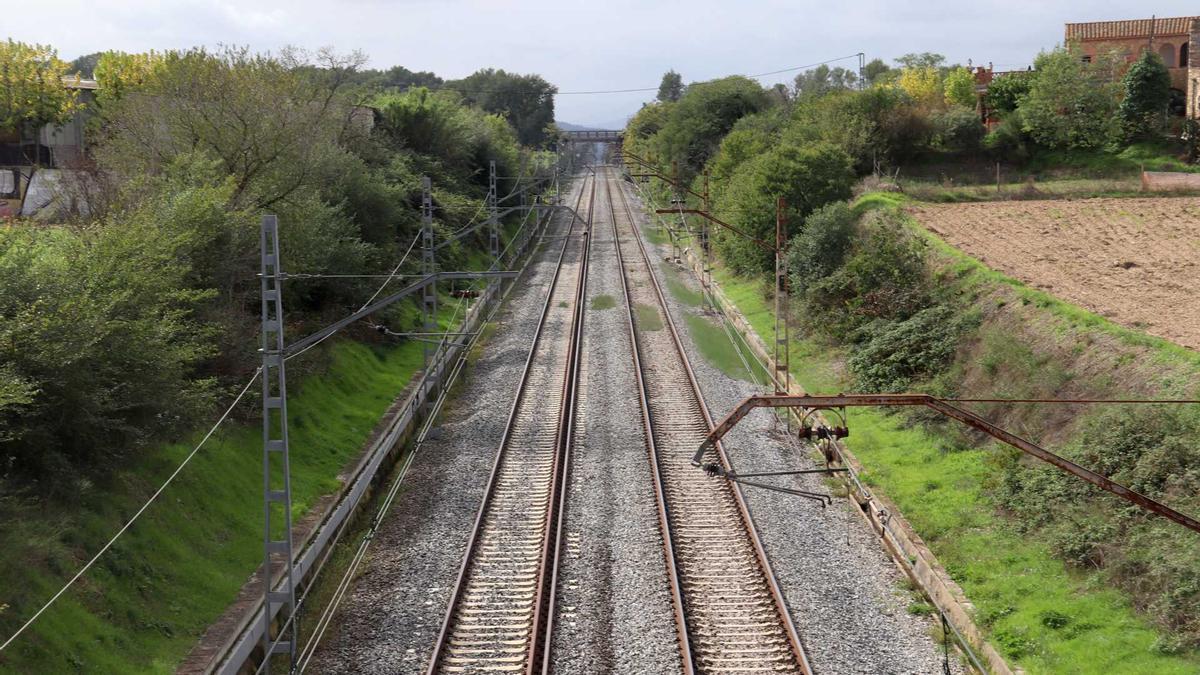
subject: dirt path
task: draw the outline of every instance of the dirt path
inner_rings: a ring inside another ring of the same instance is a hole
[[[908,209],[920,223],[952,245],[997,270],[1128,327],[1138,329],[1193,349],[1200,348],[1200,198],[1093,199],[1074,201],[1023,201],[919,206]]]

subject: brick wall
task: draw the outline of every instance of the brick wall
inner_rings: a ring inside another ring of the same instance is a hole
[[[1192,21],[1188,55],[1187,112],[1188,116],[1192,118],[1200,117],[1200,18]]]

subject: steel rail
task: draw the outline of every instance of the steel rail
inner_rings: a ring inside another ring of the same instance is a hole
[[[563,238],[554,274],[550,283],[504,430],[472,529],[455,584],[427,671],[431,675],[445,670],[466,670],[466,668],[446,666],[461,605],[467,590],[469,577],[482,542],[485,521],[497,493],[502,467],[518,425],[518,415],[525,398],[536,360],[561,276],[567,251],[574,239],[568,236]],[[573,310],[567,362],[563,376],[561,409],[555,430],[554,449],[550,472],[551,494],[549,500],[533,597],[533,618],[523,660],[525,673],[533,673],[541,661],[538,646],[542,615],[547,605],[544,599],[545,592],[553,593],[554,573],[549,573],[551,583],[546,583],[548,561],[557,561],[557,556],[550,556],[551,536],[558,529],[553,521],[556,501],[560,493],[558,488],[565,471],[561,460],[565,450],[563,442],[568,430],[573,425],[573,398],[575,384],[572,375],[578,372],[575,356],[578,352],[575,330],[581,323],[582,304],[577,302]],[[580,286],[586,279],[587,252],[590,248],[590,237],[585,231],[575,298],[580,298]],[[581,186],[576,211],[586,190]],[[572,220],[567,233],[574,231],[577,221]],[[595,184],[593,179],[592,192],[594,197]]]
[[[735,503],[738,520],[754,552],[753,560],[746,560],[748,564],[756,566],[765,582],[775,616],[786,637],[792,661],[797,671],[809,675],[813,673],[805,649],[797,631],[747,504],[739,484],[728,484],[729,489]],[[709,435],[714,425],[671,313],[653,264],[636,226],[636,221],[624,193],[623,185],[619,181],[617,191],[629,224],[653,292],[658,302],[677,357],[687,378],[686,387],[694,397],[705,427],[702,432]],[[720,441],[713,446],[721,465],[729,472],[734,469]],[[658,484],[655,490],[665,502],[666,485]],[[684,598],[684,613],[690,611],[685,593]],[[693,662],[702,660],[694,653],[690,655]],[[696,672],[701,668],[694,663],[690,672]],[[622,265],[622,276],[628,274],[628,268]],[[635,351],[641,348],[635,335]],[[687,643],[692,649],[696,649],[693,639]],[[634,310],[631,304],[627,310],[632,314]],[[695,564],[704,565],[706,561],[700,560]],[[655,422],[651,417],[651,428]]]
[[[692,674],[695,670],[686,618],[686,612],[678,563],[673,541],[669,507],[662,487],[664,482],[659,466],[657,445],[652,428],[649,404],[649,394],[643,373],[640,349],[637,342],[633,311],[634,303],[625,272],[625,263],[621,250],[611,185],[606,181],[606,192],[609,204],[614,247],[619,268],[622,292],[626,300],[628,329],[644,435],[650,462],[660,527],[663,534],[663,543],[682,662],[684,672]]]
[[[579,279],[576,289],[568,371],[569,391],[564,399],[564,422],[560,425],[561,467],[554,484],[558,499],[552,497],[553,521],[547,528],[543,574],[550,574],[549,585],[543,584],[543,579],[539,579],[539,585],[542,589],[538,596],[542,605],[542,612],[535,615],[530,659],[526,675],[533,675],[539,650],[541,654],[541,673],[551,672],[554,616],[556,609],[558,574],[562,558],[562,546],[566,510],[569,493],[565,485],[570,474],[570,464],[578,413],[576,405],[578,394],[583,341],[588,269],[590,260],[591,230],[590,225],[584,232],[586,239]],[[587,222],[592,224],[595,202],[595,180],[593,175]],[[544,616],[544,627],[540,626]]]

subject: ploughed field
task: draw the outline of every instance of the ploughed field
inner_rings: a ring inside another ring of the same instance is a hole
[[[1021,201],[910,206],[910,212],[925,227],[960,250],[1011,277],[1126,326],[1139,329],[1193,349],[1200,349],[1200,198],[1169,198],[1090,199],[1074,201]]]

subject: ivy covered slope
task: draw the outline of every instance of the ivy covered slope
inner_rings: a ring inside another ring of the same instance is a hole
[[[473,77],[535,101],[518,111],[497,94],[489,101],[470,101],[429,73],[361,71],[362,57],[290,52],[270,57],[232,48],[141,54],[104,53],[90,60],[100,87],[85,113],[93,164],[67,175],[86,199],[87,209],[64,208],[0,226],[0,524],[0,640],[6,640],[105,543],[184,458],[252,376],[257,366],[259,221],[265,212],[279,215],[284,270],[316,276],[289,280],[284,295],[287,334],[298,338],[359,308],[381,284],[402,258],[418,231],[422,174],[432,177],[438,237],[457,231],[481,211],[492,159],[506,178],[536,171],[553,157],[540,145],[553,138],[551,86],[539,78],[486,70]],[[171,670],[206,626],[222,612],[261,560],[261,460],[258,388],[254,388],[178,478],[87,575],[0,655],[0,672],[161,672]],[[339,471],[361,448],[380,416],[420,366],[421,346],[358,327],[289,363],[296,517],[337,487]],[[54,101],[58,116],[79,102],[58,91],[68,67],[49,49],[10,42],[0,44],[0,72],[51,74],[5,85],[48,89],[29,100]],[[438,252],[445,269],[486,269],[486,238],[470,235]],[[0,114],[0,136],[27,137],[49,118],[44,108]],[[400,303],[372,318],[399,332],[420,324],[419,312],[412,303]],[[397,272],[419,273],[415,254]]]
[[[1182,166],[1188,147],[1143,140],[1164,121],[1137,101],[1166,94],[1146,73],[1162,66],[1151,57],[1125,75],[1110,74],[1105,86],[1083,91],[1067,75],[1102,77],[1063,49],[1040,56],[1038,70],[1012,86],[1004,125],[987,136],[977,117],[959,107],[956,68],[944,67],[935,54],[908,55],[893,70],[876,63],[865,91],[851,90],[846,73],[808,72],[794,86],[763,90],[740,78],[688,85],[679,96],[647,105],[631,121],[625,137],[631,155],[701,192],[707,172],[716,216],[761,240],[774,236],[776,196],[786,198],[789,233],[787,268],[800,335],[792,344],[794,376],[815,393],[923,391],[943,396],[1018,398],[1197,396],[1200,392],[1200,355],[1108,321],[1001,276],[923,231],[904,210],[905,199],[882,177],[933,162],[950,171],[997,159],[1033,172],[1070,172],[1095,160],[1107,163],[1137,147]],[[1029,672],[1115,673],[1194,672],[1200,667],[1200,544],[1194,534],[929,412],[853,411],[849,443],[866,467],[865,477],[897,504],[976,605],[979,626],[1002,653]],[[974,409],[988,419],[1187,513],[1200,514],[1200,414],[1192,407],[1046,406],[979,403]],[[718,230],[714,237],[722,286],[762,335],[771,334],[770,256],[738,234]],[[662,202],[675,197],[660,180],[645,186]],[[1089,111],[1087,115],[1057,116],[1066,109]]]

